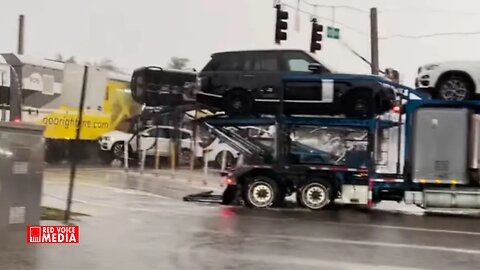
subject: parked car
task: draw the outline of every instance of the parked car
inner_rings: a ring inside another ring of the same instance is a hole
[[[290,114],[314,114],[318,115],[327,114],[333,115],[340,114],[345,114],[350,117],[363,117],[375,113],[379,114],[390,110],[395,99],[395,90],[377,81],[385,80],[378,76],[366,75],[336,74],[302,50],[257,50],[253,51],[237,51],[214,53],[211,59],[199,74],[196,101],[215,110],[225,111],[228,115],[236,115],[262,113],[267,114],[275,113],[278,109],[280,94],[283,89],[283,79],[285,75],[310,74],[316,78],[321,77],[321,82],[300,82],[287,85],[284,97],[286,112]]]
[[[226,143],[215,137],[211,137],[210,139],[206,138],[203,141],[202,146],[204,147],[205,155],[204,159],[208,162],[216,167],[221,168],[222,164],[223,155],[225,154],[225,166],[229,167],[234,165],[240,156],[239,152]],[[251,126],[248,126],[240,129],[238,132],[242,137],[247,137],[251,139],[269,139],[273,138],[269,130],[264,128]]]
[[[146,150],[146,156],[155,156],[155,141],[156,141],[158,150],[161,157],[168,157],[171,155],[170,144],[171,137],[174,131],[174,127],[170,126],[151,126],[153,127],[148,127],[139,133],[141,137],[140,140],[140,150]],[[135,134],[119,131],[111,131],[100,137],[99,142],[101,150],[108,153],[112,159],[123,159],[124,155],[124,143],[130,141],[129,146],[130,147],[129,151],[133,153],[138,151],[137,142],[136,138],[134,138]],[[189,161],[192,153],[191,147],[192,139],[192,131],[185,129],[180,129],[180,159],[184,162]],[[201,158],[203,155],[203,150],[198,141],[193,152],[194,152],[196,158]]]
[[[422,66],[418,68],[416,81],[415,82],[416,87],[427,91],[435,98],[446,100],[453,100],[460,101],[474,98],[480,91],[479,87],[480,71],[480,61],[451,61],[449,62],[433,63]]]

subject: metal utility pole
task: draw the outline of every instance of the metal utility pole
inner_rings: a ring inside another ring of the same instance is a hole
[[[71,165],[69,186],[68,190],[67,203],[64,219],[65,223],[69,223],[71,212],[71,207],[73,195],[73,191],[74,183],[76,172],[79,152],[80,148],[79,141],[80,143],[80,135],[82,126],[84,106],[85,100],[88,77],[88,66],[84,66],[84,70],[82,86],[81,91],[80,101],[78,113],[79,121],[78,119],[78,124],[76,128],[76,137],[74,141],[72,141],[70,146],[72,151],[71,158]]]
[[[377,8],[371,8],[370,10],[370,14],[371,32],[370,30],[371,38],[371,73],[377,75],[379,74],[379,62],[378,41],[378,25]]]
[[[20,55],[24,53],[24,15],[20,15],[19,17],[19,21],[18,38],[18,49],[17,51]]]

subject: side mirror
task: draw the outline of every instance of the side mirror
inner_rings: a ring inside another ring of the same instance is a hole
[[[149,134],[146,132],[141,132],[140,135],[142,137],[149,137]]]
[[[308,67],[308,69],[314,73],[320,73],[322,69],[322,66],[320,64],[316,63],[310,63]]]

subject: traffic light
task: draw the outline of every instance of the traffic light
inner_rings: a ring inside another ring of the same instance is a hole
[[[279,45],[281,41],[286,40],[287,40],[287,35],[286,31],[288,27],[288,24],[286,20],[288,19],[288,12],[286,11],[282,11],[280,5],[275,5],[276,11],[276,15],[275,36],[275,43]]]
[[[315,53],[316,51],[321,50],[321,43],[322,39],[323,25],[317,24],[317,23],[316,19],[313,19],[312,22],[312,31],[311,38],[310,51],[311,53]]]

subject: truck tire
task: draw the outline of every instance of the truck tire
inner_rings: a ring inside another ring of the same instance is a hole
[[[112,153],[111,151],[99,151],[99,153],[100,161],[101,161],[103,165],[111,165],[113,161],[115,158]]]
[[[248,180],[247,181],[243,188],[242,196],[245,203],[247,207],[262,208],[267,208],[281,201],[281,194],[280,190],[276,181],[270,178],[263,176],[255,176]]]
[[[297,190],[297,201],[300,206],[308,208],[312,210],[319,210],[324,208],[328,206],[333,199],[331,186],[329,182],[323,179],[314,179],[307,182],[301,187]]]
[[[49,164],[56,164],[60,163],[64,158],[65,160],[65,154],[67,146],[63,143],[59,141],[51,139],[47,139],[45,143],[45,161]]]

